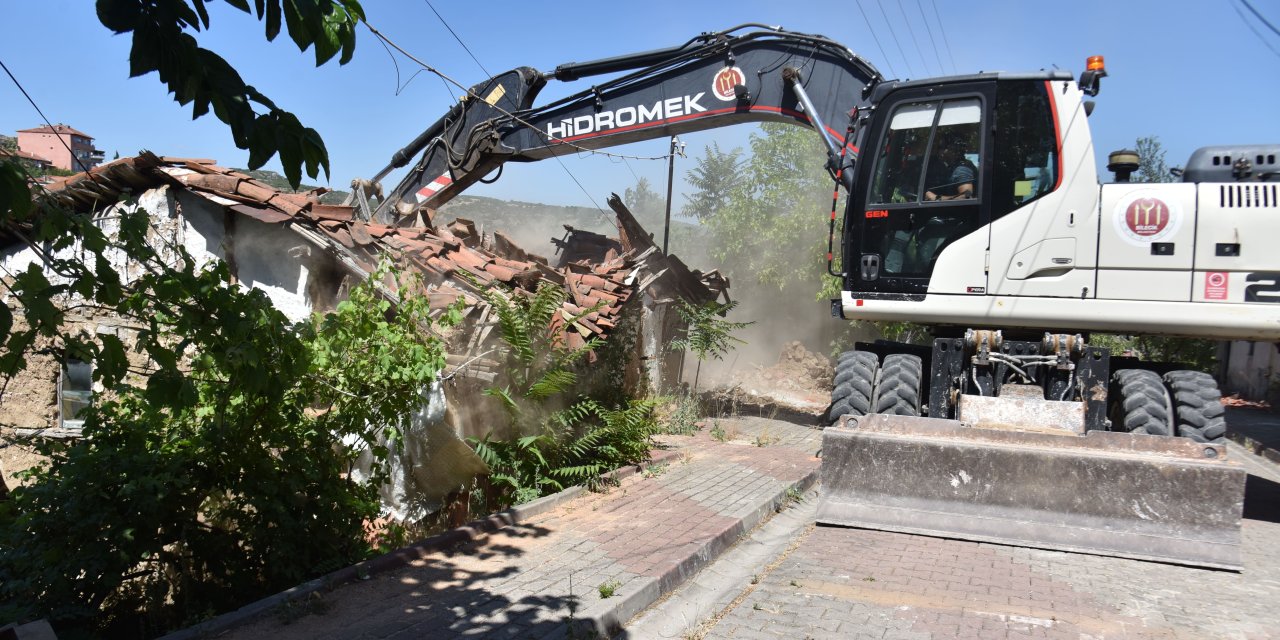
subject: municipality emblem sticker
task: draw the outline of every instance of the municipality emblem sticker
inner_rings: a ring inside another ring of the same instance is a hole
[[[1130,245],[1143,246],[1174,236],[1178,231],[1182,223],[1182,211],[1175,200],[1158,197],[1154,190],[1143,190],[1131,194],[1121,199],[1117,204],[1113,213],[1113,221],[1117,234]]]
[[[712,92],[715,97],[722,101],[731,101],[736,99],[735,86],[740,85],[745,85],[745,75],[740,68],[733,66],[722,68],[715,76],[713,80]]]

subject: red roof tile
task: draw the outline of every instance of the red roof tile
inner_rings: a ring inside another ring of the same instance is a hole
[[[368,271],[384,256],[391,256],[407,266],[425,272],[428,287],[440,287],[429,292],[432,308],[440,308],[461,297],[471,305],[480,304],[477,294],[468,293],[477,283],[482,286],[498,281],[506,283],[518,294],[529,296],[543,281],[565,287],[570,298],[564,304],[565,313],[574,316],[593,306],[600,305],[574,327],[564,327],[564,320],[558,313],[552,323],[570,346],[585,344],[580,332],[602,336],[616,326],[622,303],[630,298],[631,287],[621,284],[631,268],[628,258],[611,251],[603,261],[583,260],[558,269],[550,267],[544,258],[526,253],[504,237],[492,243],[501,253],[492,253],[470,221],[458,220],[447,229],[392,227],[355,220],[352,208],[320,204],[314,194],[286,194],[248,176],[218,166],[209,160],[160,158],[146,152],[138,157],[118,160],[70,178],[51,188],[55,197],[67,199],[86,209],[101,205],[104,189],[129,187],[135,192],[165,184],[179,185],[198,194],[206,193],[237,202],[229,209],[268,223],[286,223],[299,228],[311,228],[332,241],[335,251],[343,252]],[[470,274],[470,279],[455,277],[460,273]]]

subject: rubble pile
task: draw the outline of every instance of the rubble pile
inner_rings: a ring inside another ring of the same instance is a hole
[[[817,423],[824,417],[829,402],[834,370],[828,358],[808,350],[798,340],[784,344],[778,361],[770,367],[755,366],[737,369],[731,375],[731,380],[704,394],[714,412],[728,414],[739,413]]]

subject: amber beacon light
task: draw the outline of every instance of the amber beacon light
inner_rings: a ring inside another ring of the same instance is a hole
[[[1100,88],[1100,79],[1107,76],[1103,56],[1097,55],[1095,56],[1089,56],[1086,61],[1086,70],[1082,72],[1079,82],[1079,86],[1083,93],[1090,96],[1096,96]]]

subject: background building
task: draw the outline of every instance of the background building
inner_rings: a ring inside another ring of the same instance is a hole
[[[45,159],[55,167],[75,171],[85,171],[98,165],[103,159],[103,151],[96,149],[93,144],[93,138],[65,124],[18,130],[18,146],[21,151]]]

